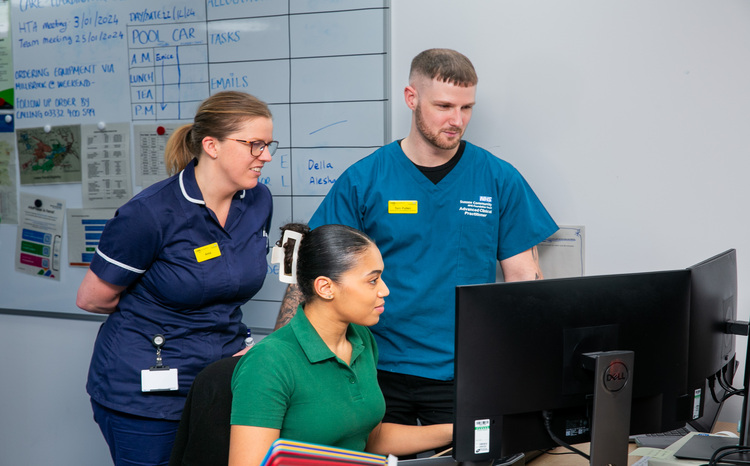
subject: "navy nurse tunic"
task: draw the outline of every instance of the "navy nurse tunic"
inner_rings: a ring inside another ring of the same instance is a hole
[[[120,208],[104,230],[90,269],[100,278],[110,283],[128,287],[121,297],[117,308],[102,325],[96,340],[88,375],[87,391],[93,400],[113,410],[151,418],[179,420],[188,390],[198,372],[212,362],[230,356],[241,349],[246,331],[240,306],[249,300],[262,286],[267,270],[268,235],[272,212],[272,197],[267,187],[261,183],[251,190],[240,191],[235,195],[224,229],[207,206],[195,181],[195,160],[180,173],[145,189]],[[141,393],[141,371],[155,365],[157,352],[150,342],[154,334],[163,334],[166,339],[162,352],[163,364],[179,370],[179,391]]]

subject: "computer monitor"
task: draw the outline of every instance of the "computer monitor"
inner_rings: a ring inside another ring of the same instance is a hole
[[[695,394],[693,411],[691,423],[710,428],[710,420],[714,418],[720,406],[719,399],[727,392],[722,387],[722,382],[731,384],[735,369],[735,335],[728,331],[727,325],[737,320],[737,259],[735,250],[731,249],[688,268],[691,275],[688,388]]]
[[[456,318],[454,458],[459,461],[480,461],[556,446],[545,425],[545,413],[549,419],[549,431],[568,444],[590,441],[592,432],[591,417],[595,380],[592,372],[584,368],[584,353],[621,350],[634,352],[634,366],[628,383],[632,382],[632,399],[629,434],[657,432],[682,427],[690,416],[690,401],[687,396],[690,272],[686,270],[669,271],[460,286],[456,288]],[[624,423],[629,419],[611,419],[611,423]]]
[[[737,322],[737,264],[736,251],[731,249],[688,268],[691,274],[690,333],[688,377],[688,390],[695,394],[690,424],[699,430],[709,430],[711,421],[716,419],[724,397],[734,389],[730,390],[736,367],[735,350],[735,334],[747,335],[748,322]],[[704,441],[702,437],[693,437],[682,447],[691,450],[690,455],[696,458],[709,459],[717,446]],[[740,431],[740,439],[728,440],[735,445],[745,445],[748,439],[748,430],[743,426]],[[736,453],[725,460],[748,462],[750,458],[747,453]],[[743,424],[748,421],[747,400],[745,396],[740,417]],[[746,374],[744,386],[747,390],[748,379]]]

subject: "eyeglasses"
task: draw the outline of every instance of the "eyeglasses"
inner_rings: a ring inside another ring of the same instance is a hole
[[[278,147],[279,143],[278,141],[271,141],[267,143],[263,141],[258,140],[254,141],[250,141],[238,139],[230,138],[226,138],[243,144],[249,146],[251,150],[251,154],[255,157],[259,157],[263,153],[266,148],[268,148],[268,152],[270,156],[274,155]]]

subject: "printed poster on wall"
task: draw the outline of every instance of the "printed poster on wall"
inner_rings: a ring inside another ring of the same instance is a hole
[[[40,127],[21,129],[16,131],[21,185],[33,185],[81,182],[81,132],[80,125],[67,125],[52,127]]]
[[[0,0],[0,117],[12,113],[7,113],[14,108],[14,97],[12,55],[11,28],[10,21],[10,2],[7,0]],[[2,125],[0,125],[0,131],[2,131]]]
[[[83,162],[81,166],[83,208],[118,208],[132,197],[132,184],[130,164],[130,125],[126,123],[105,125],[81,125],[81,141],[83,141]]]
[[[585,272],[584,266],[585,262],[585,226],[580,225],[574,226],[560,225],[558,231],[538,245],[539,260],[544,278],[559,278],[584,276]]]
[[[18,198],[16,186],[16,180],[15,176],[16,168],[14,148],[14,135],[11,133],[6,133],[0,132],[0,224],[18,224],[18,215],[17,202]]]
[[[179,124],[162,124],[158,125],[150,124],[141,124],[139,125],[133,125],[133,130],[135,143],[136,165],[136,171],[135,176],[136,184],[144,188],[149,186],[168,177],[164,157],[166,145],[169,138],[181,125]]]
[[[18,272],[52,279],[60,281],[63,224],[65,215],[65,200],[58,199],[27,193],[21,193],[20,198],[21,209],[17,236],[15,270]]]
[[[106,223],[114,216],[116,209],[67,209],[68,262],[71,267],[88,267],[91,263]]]

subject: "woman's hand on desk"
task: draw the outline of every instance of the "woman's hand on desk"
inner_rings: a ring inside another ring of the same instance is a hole
[[[391,454],[397,456],[407,455],[442,447],[451,443],[453,434],[453,424],[439,424],[424,426],[414,426],[380,422],[371,433],[367,441],[366,451],[384,455]]]

